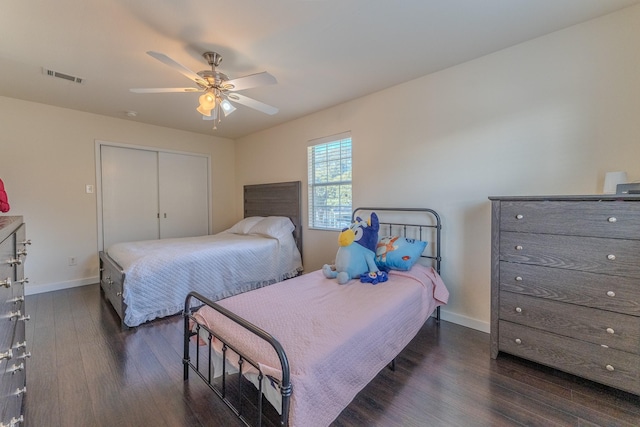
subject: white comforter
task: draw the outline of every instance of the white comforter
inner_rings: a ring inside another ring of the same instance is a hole
[[[183,308],[186,295],[191,291],[196,291],[210,299],[216,300],[281,281],[294,276],[302,269],[301,257],[292,235],[282,239],[267,238],[255,235],[240,235],[224,232],[214,235],[185,238],[154,240],[114,244],[106,251],[125,271],[124,301],[127,306],[124,323],[129,326],[137,326],[146,321],[180,312]]]

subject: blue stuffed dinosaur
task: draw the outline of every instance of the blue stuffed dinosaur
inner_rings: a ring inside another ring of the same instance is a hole
[[[379,223],[377,215],[372,212],[369,222],[365,221],[358,217],[349,227],[342,230],[338,238],[339,248],[336,257],[335,266],[325,264],[322,269],[326,278],[336,278],[339,284],[344,284],[353,279],[361,279],[361,281],[376,284],[387,280],[386,274],[381,274],[375,262],[375,254],[378,237]]]

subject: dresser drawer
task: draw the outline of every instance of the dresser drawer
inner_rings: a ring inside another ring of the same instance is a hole
[[[638,377],[638,369],[640,365],[640,355],[633,354],[542,331],[505,321],[499,321],[499,350],[568,372],[589,379],[640,395],[640,381]]]
[[[500,228],[504,231],[526,232],[614,238],[631,239],[640,239],[640,202],[600,201],[601,202],[586,201],[501,201],[500,206]]]
[[[2,322],[2,328],[0,328],[0,353],[4,354],[10,350],[13,343],[14,332],[16,321],[14,320],[10,320],[9,316],[11,312],[7,311],[0,314],[0,322]]]
[[[500,319],[565,336],[570,337],[624,351],[640,355],[640,317],[632,316],[600,310],[507,292],[500,292]]]
[[[0,281],[5,281],[8,277],[12,282],[15,281],[15,266],[8,263],[9,260],[14,259],[15,251],[15,239],[14,235],[10,235],[10,236],[4,239],[0,244]]]
[[[123,302],[123,283],[121,270],[111,263],[103,259],[103,253],[100,254],[101,272],[101,286],[107,298],[112,304],[121,319],[124,319],[124,314],[125,308]]]
[[[500,237],[500,249],[499,260],[504,261],[592,272],[603,274],[640,278],[640,240],[607,239],[603,238],[509,232],[501,232]]]
[[[14,338],[14,334],[17,323],[15,320],[10,321],[5,318],[0,321],[7,323],[8,327],[5,328],[8,334],[7,343],[3,343],[0,353],[4,353],[10,350],[11,352],[11,357],[0,360],[0,402],[0,408],[4,407],[4,404],[12,393],[13,385],[15,376],[20,374],[20,370],[14,370],[14,366],[19,366],[20,360],[18,358],[19,352],[13,348]]]
[[[16,270],[15,272],[16,276],[16,280],[20,280],[24,279],[24,264],[25,264],[28,252],[28,245],[26,237],[26,224],[23,223],[15,232],[15,242],[16,258],[21,259],[19,260],[23,261],[15,266]]]
[[[640,316],[640,284],[638,279],[577,271],[506,262],[500,262],[499,269],[500,290],[538,297],[637,316]]]
[[[9,363],[1,381],[6,384],[3,388],[3,392],[0,398],[1,402],[0,404],[4,409],[2,417],[7,424],[13,418],[18,419],[23,412],[23,398],[25,391],[26,375],[26,371],[24,367],[24,359],[18,359],[20,360]],[[21,367],[16,370],[16,366]]]

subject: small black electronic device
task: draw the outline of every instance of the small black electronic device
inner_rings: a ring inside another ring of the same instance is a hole
[[[626,183],[622,184],[618,184],[616,187],[616,194],[640,194],[640,183]]]

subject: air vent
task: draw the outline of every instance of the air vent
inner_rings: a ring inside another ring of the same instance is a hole
[[[82,84],[84,80],[83,78],[70,75],[66,74],[60,72],[45,68],[43,68],[43,74],[47,75],[48,76],[57,78],[80,84]]]

